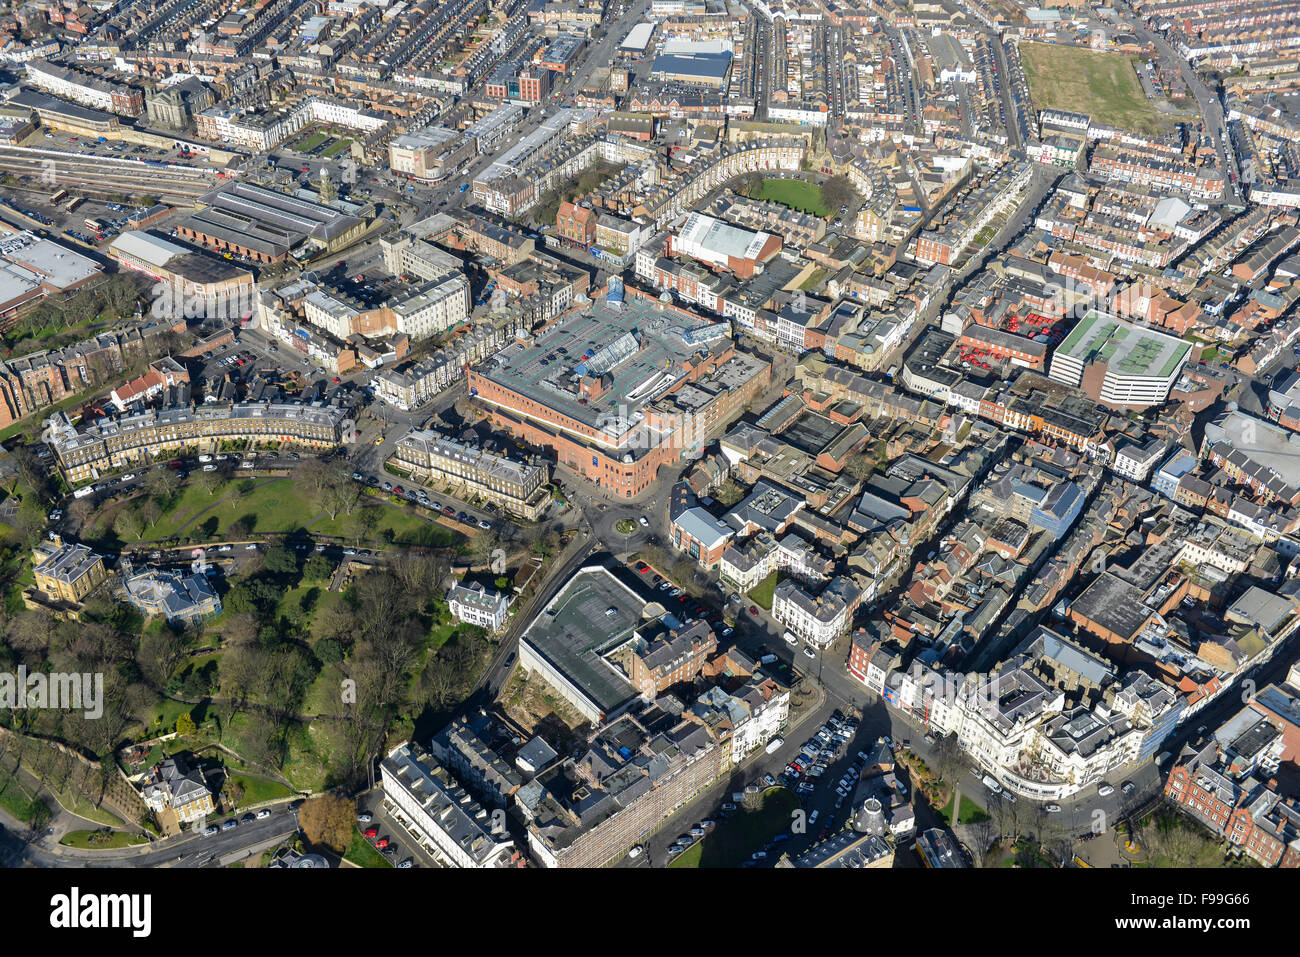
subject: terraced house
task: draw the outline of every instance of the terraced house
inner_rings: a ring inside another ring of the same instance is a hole
[[[236,441],[326,449],[342,444],[346,411],[336,407],[299,404],[242,403],[230,405],[217,404],[195,408],[174,408],[111,419],[98,419],[79,432],[64,413],[57,415],[51,444],[68,483],[75,484],[96,478],[102,474],[184,449],[215,450],[223,442]]]
[[[548,468],[542,464],[521,462],[444,437],[430,430],[413,430],[397,442],[388,463],[420,482],[448,486],[469,497],[476,497],[495,504],[510,514],[535,521],[550,501],[547,490]]]

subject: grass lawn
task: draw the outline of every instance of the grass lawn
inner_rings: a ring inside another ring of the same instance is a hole
[[[319,535],[346,536],[350,530],[352,517],[342,513],[333,520],[297,489],[292,478],[266,479],[237,478],[209,495],[196,485],[188,485],[155,524],[143,530],[139,541],[165,541],[182,535],[195,540],[220,540],[229,527],[242,519],[249,523],[254,535],[292,532],[305,527]],[[449,544],[457,540],[457,533],[443,527],[434,525],[405,508],[382,506],[382,516],[373,534],[377,542],[385,529],[391,529],[397,543]],[[244,480],[258,483],[250,490],[242,493],[239,487]]]
[[[384,868],[393,866],[384,855],[374,848],[358,829],[354,831],[352,840],[345,854],[344,859],[358,866],[366,868]]]
[[[1124,54],[1094,51],[1078,47],[1040,43],[1023,43],[1019,49],[1035,110],[1058,109],[1089,114],[1094,120],[1124,129],[1153,133],[1163,130],[1166,125],[1144,94],[1134,68],[1134,59]]]
[[[324,142],[328,138],[326,134],[318,131],[303,139],[295,143],[293,148],[300,152],[307,152]]]
[[[295,793],[281,783],[263,778],[255,777],[242,774],[230,774],[228,779],[242,786],[244,794],[240,807],[245,807],[281,798],[291,797]]]
[[[352,143],[351,139],[346,138],[338,140],[328,148],[322,151],[323,157],[332,158],[350,149]]]
[[[31,816],[34,802],[25,789],[8,770],[0,769],[0,805],[11,815],[21,821],[26,822]]]
[[[977,823],[988,819],[988,815],[972,800],[967,796],[963,794],[961,803],[960,824],[966,824]],[[951,826],[953,798],[950,798],[946,805],[937,812],[947,826]]]
[[[777,834],[789,831],[792,821],[791,814],[799,805],[794,793],[785,788],[773,788],[766,792],[762,809],[754,812],[739,811],[731,818],[721,823],[709,834],[675,859],[669,866],[682,868],[715,867],[729,868],[738,866],[767,844]]]
[[[760,607],[770,611],[773,603],[774,595],[774,590],[778,582],[778,573],[774,571],[749,593],[749,597]]]
[[[820,187],[815,184],[797,179],[784,179],[776,178],[764,180],[760,195],[761,199],[774,201],[800,211],[822,217],[828,216],[831,211],[825,204]]]
[[[86,849],[117,849],[147,843],[146,837],[121,831],[103,831],[77,830],[66,833],[59,842],[63,846]]]

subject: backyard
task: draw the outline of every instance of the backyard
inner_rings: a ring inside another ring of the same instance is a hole
[[[778,573],[774,571],[770,574],[749,593],[749,597],[757,605],[765,610],[771,611],[774,598],[774,591],[778,581]]]

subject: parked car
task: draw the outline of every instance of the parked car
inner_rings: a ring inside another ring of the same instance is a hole
[[[1113,794],[1115,789],[1112,785],[1103,782],[1098,789],[1098,796],[1105,797]]]
[[[272,812],[268,809],[263,809],[258,811],[256,815],[256,819],[261,820],[266,819],[270,817]]]

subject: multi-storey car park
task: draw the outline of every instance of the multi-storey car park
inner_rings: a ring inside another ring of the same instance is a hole
[[[1077,387],[1106,405],[1133,408],[1144,408],[1164,402],[1193,348],[1192,344],[1165,334],[1142,328],[1097,311],[1092,311],[1085,316],[1056,350],[1051,360],[1050,377],[1064,384]]]

